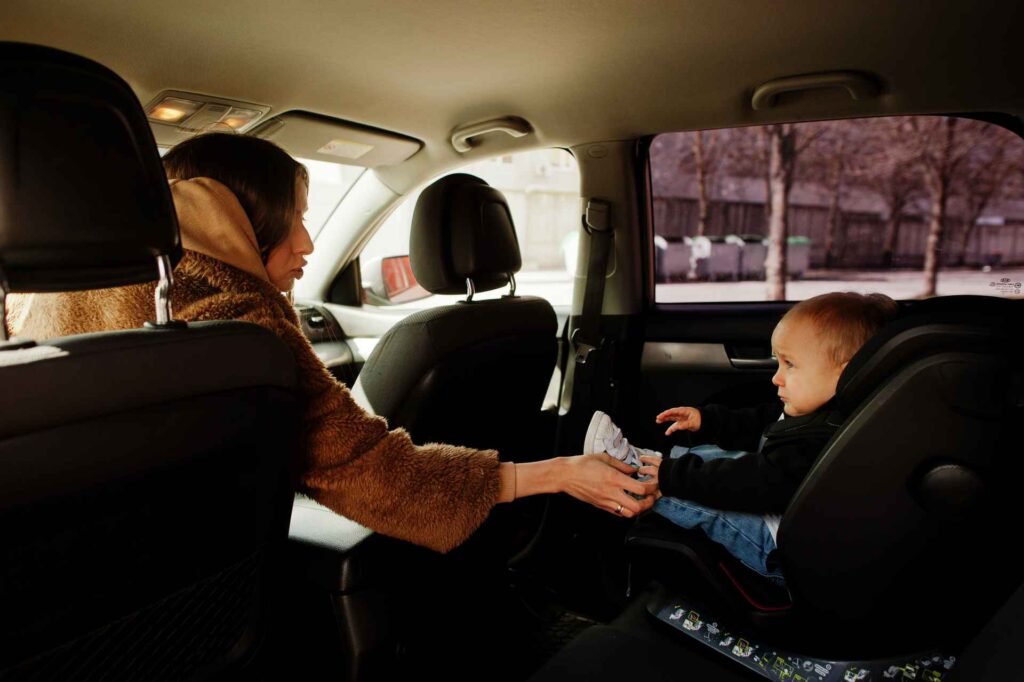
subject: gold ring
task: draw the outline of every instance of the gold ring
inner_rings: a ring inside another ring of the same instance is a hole
[[[617,508],[615,511],[616,514],[621,514],[621,513],[623,509],[623,505],[620,503],[619,503]]]

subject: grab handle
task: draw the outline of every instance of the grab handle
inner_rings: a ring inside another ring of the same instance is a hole
[[[460,153],[465,153],[471,150],[476,143],[473,138],[487,134],[499,132],[504,133],[516,138],[524,136],[533,132],[532,126],[526,120],[516,117],[502,117],[463,126],[452,132],[451,143],[454,149]]]
[[[878,92],[878,87],[874,80],[861,73],[840,71],[796,76],[778,79],[761,84],[753,93],[751,103],[753,110],[764,110],[775,106],[778,96],[784,93],[816,89],[835,88],[845,89],[853,100],[862,100],[872,97]]]

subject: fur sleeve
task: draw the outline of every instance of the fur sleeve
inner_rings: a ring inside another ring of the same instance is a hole
[[[368,414],[358,406],[346,387],[335,380],[316,355],[308,341],[292,321],[265,309],[234,318],[255,322],[271,329],[293,349],[298,363],[301,389],[308,401],[305,414],[306,444],[300,464],[299,490],[338,513],[378,532],[444,552],[460,545],[483,522],[499,497],[498,453],[442,444],[414,445],[405,430],[388,431],[385,419]]]

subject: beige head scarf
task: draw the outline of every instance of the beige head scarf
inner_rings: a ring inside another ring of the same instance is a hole
[[[223,184],[213,179],[201,177],[187,180],[171,180],[170,184],[179,224],[183,247],[220,260],[264,280],[269,281],[252,225],[235,195]]]

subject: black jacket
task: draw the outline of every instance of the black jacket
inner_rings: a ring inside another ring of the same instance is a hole
[[[779,421],[783,405],[774,401],[753,408],[733,409],[720,405],[708,405],[701,408],[701,428],[692,435],[694,443],[713,443],[726,450],[744,450],[749,453],[733,459],[725,458],[704,462],[698,455],[688,453],[677,459],[665,458],[659,468],[660,489],[664,495],[687,499],[717,509],[755,513],[782,513],[828,441],[843,421],[830,401],[813,413],[798,417],[786,417]]]

